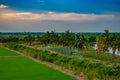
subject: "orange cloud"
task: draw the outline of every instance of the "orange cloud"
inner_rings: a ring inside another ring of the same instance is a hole
[[[116,16],[112,15],[102,15],[88,14],[84,14],[70,13],[58,13],[54,12],[40,13],[38,14],[37,12],[37,14],[29,12],[8,12],[6,13],[0,13],[0,17],[1,19],[12,20],[26,20],[31,21],[29,20],[38,21],[53,20],[69,21],[92,21],[100,19],[108,19],[109,20],[114,18]]]
[[[0,7],[0,9],[3,9],[8,7],[8,6],[1,4]]]

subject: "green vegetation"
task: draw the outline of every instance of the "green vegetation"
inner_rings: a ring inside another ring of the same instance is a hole
[[[57,53],[55,53],[48,51],[44,50],[40,50],[24,46],[20,45],[10,45],[9,43],[9,47],[15,50],[26,53],[26,54],[38,59],[52,63],[56,64],[63,67],[74,71],[76,75],[77,73],[78,75],[82,73],[81,72],[85,74],[87,78],[91,80],[96,79],[104,80],[109,79],[107,80],[112,79],[118,80],[119,78],[120,80],[120,75],[119,70],[120,66],[118,63],[116,67],[116,64],[113,64],[109,65],[101,63],[100,61],[94,60],[83,58],[79,58],[67,56]]]
[[[4,43],[8,43],[7,46],[8,47],[11,49],[12,49],[25,53],[25,54],[35,58],[38,59],[55,64],[62,67],[66,68],[73,71],[75,74],[80,75],[82,74],[83,76],[88,78],[90,80],[94,80],[92,79],[99,80],[119,80],[120,78],[120,55],[119,57],[120,49],[120,33],[109,33],[108,29],[103,32],[105,33],[73,33],[68,30],[68,31],[61,33],[55,33],[54,31],[48,32],[41,34],[35,34],[29,33],[31,34],[25,34],[21,36],[14,35],[10,36],[2,36],[2,38],[0,38],[0,42]],[[112,55],[110,54],[109,50],[111,47],[112,53],[111,51]],[[93,50],[94,45],[96,45],[98,46],[94,49]],[[118,55],[116,54],[116,50],[118,50]]]
[[[19,55],[17,53],[10,51],[6,49],[0,47],[0,56],[14,56]]]
[[[55,70],[45,66],[41,64],[35,62],[31,60],[24,57],[16,57],[14,58],[0,58],[0,79],[3,80],[75,80],[75,79],[69,76]]]
[[[66,48],[60,47],[48,47],[46,48],[42,48],[44,49],[52,51],[58,52],[65,55],[72,56],[81,57],[83,55],[79,55],[81,54],[77,51],[73,49]]]
[[[113,56],[115,56],[115,52],[117,48],[118,50],[118,54],[120,50],[120,34],[118,33],[111,35],[110,35],[108,30],[104,30],[106,31],[101,35],[98,37],[100,38],[98,38],[96,43],[98,48],[97,47],[98,54],[105,53],[103,52],[107,51],[109,47],[112,48],[112,52]]]
[[[81,55],[86,58],[97,60],[103,62],[107,64],[118,63],[120,63],[120,57],[118,56],[112,56],[111,54],[107,53],[97,54],[97,52],[93,49],[91,48],[86,51],[80,52]]]
[[[16,56],[18,57],[4,58],[0,58],[0,80],[75,80],[75,79],[67,75],[53,69],[45,66],[41,64],[35,62],[27,58],[20,56]],[[10,53],[12,52],[5,49],[1,48],[3,49],[0,49],[0,52],[6,52]]]

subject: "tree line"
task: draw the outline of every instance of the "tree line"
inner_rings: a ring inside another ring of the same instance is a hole
[[[99,37],[93,36],[92,35],[86,38],[85,35],[86,34],[80,33],[73,33],[68,30],[66,31],[65,32],[60,34],[55,32],[56,31],[53,31],[49,32],[49,31],[44,34],[30,34],[26,36],[26,35],[22,37],[18,36],[13,36],[3,37],[3,35],[0,39],[1,42],[23,42],[27,43],[31,46],[33,42],[40,42],[42,44],[46,45],[50,44],[59,45],[63,46],[63,47],[76,48],[79,50],[87,50],[88,47],[94,44],[97,44],[97,51],[99,54],[105,52],[106,50],[107,52],[109,47],[112,48],[113,52],[113,55],[115,55],[115,52],[117,48],[119,52],[120,50],[120,33],[116,33],[110,34],[108,30],[105,30],[103,34],[102,32],[101,36],[100,34]]]

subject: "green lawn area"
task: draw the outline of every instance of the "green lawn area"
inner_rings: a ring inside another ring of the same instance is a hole
[[[9,58],[0,58],[0,80],[75,80],[74,78],[62,73],[58,71],[43,65],[33,61],[32,60],[22,56],[17,56],[19,57]],[[4,49],[2,48],[0,48],[0,51],[7,53],[6,52],[10,53],[9,52],[12,54],[12,52]],[[13,54],[15,54],[14,52]]]
[[[18,54],[14,52],[8,50],[0,47],[0,56],[17,56]]]

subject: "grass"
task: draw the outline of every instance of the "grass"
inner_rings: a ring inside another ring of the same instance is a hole
[[[58,71],[43,65],[33,61],[25,57],[19,56],[18,57],[10,58],[0,58],[0,80],[75,80],[74,78],[62,73]],[[5,49],[1,48],[0,51],[5,52],[11,53],[12,52]]]
[[[8,50],[0,47],[0,56],[17,56],[18,54],[14,52]]]
[[[120,63],[120,57],[118,56],[112,56],[112,55],[108,53],[104,53],[98,54],[97,51],[93,50],[95,49],[90,48],[86,51],[82,52],[79,53],[82,55],[84,56],[82,57],[89,58],[103,61],[110,63]]]
[[[65,55],[71,56],[75,56],[81,58],[87,58],[93,60],[95,60],[108,63],[120,63],[120,57],[118,56],[113,56],[109,53],[105,53],[105,52],[100,54],[96,53],[98,52],[92,48],[89,47],[87,50],[78,50],[80,51],[73,49],[62,47],[49,47],[45,46],[47,47],[43,49],[54,51],[57,52],[58,52]]]

